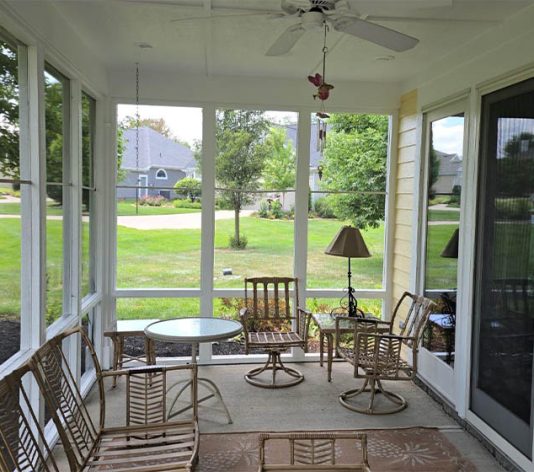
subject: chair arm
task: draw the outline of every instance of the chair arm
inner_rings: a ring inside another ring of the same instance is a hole
[[[195,376],[198,370],[198,366],[195,364],[184,364],[180,365],[151,365],[135,367],[130,367],[126,369],[118,370],[114,370],[102,371],[101,374],[102,377],[111,377],[134,374],[153,373],[165,372],[179,370],[192,370]]]
[[[297,324],[298,334],[302,336],[307,345],[309,334],[309,329],[312,317],[311,311],[297,306]]]

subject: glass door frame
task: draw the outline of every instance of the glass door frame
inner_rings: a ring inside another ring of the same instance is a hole
[[[416,278],[415,285],[417,293],[424,293],[425,286],[426,254],[428,211],[428,181],[430,168],[428,159],[431,143],[431,127],[432,123],[448,117],[460,114],[464,114],[462,181],[462,192],[460,206],[460,240],[457,273],[457,314],[461,309],[460,302],[464,288],[461,284],[460,274],[462,273],[464,259],[462,255],[463,250],[461,241],[464,230],[462,223],[465,219],[467,192],[467,174],[466,170],[469,153],[469,113],[470,105],[467,92],[434,106],[430,106],[423,109],[422,131],[423,135],[420,153],[420,160],[416,199],[419,203],[418,214],[417,239],[418,243],[415,274]],[[457,371],[463,357],[458,348],[462,346],[459,342],[455,349],[455,369],[435,356],[432,352],[421,346],[419,353],[419,365],[418,374],[432,386],[436,391],[455,406],[457,402],[457,389],[458,375]],[[460,326],[466,323],[456,323],[455,333],[458,334]]]

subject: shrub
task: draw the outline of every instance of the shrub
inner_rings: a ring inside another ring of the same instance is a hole
[[[530,203],[529,198],[523,197],[525,198],[495,198],[495,204],[496,216],[498,219],[513,220],[528,220],[529,218]]]
[[[335,213],[328,200],[327,197],[322,197],[317,199],[314,203],[314,209],[315,213],[318,217],[325,218],[335,218]]]
[[[271,212],[272,216],[276,219],[280,219],[284,217],[284,211],[283,211],[281,202],[278,200],[274,200],[271,205]]]
[[[174,186],[176,193],[181,194],[185,196],[191,200],[191,202],[198,200],[201,194],[201,181],[190,177],[186,177],[178,181]]]
[[[201,209],[201,202],[197,200],[198,201],[192,202],[191,201],[184,199],[177,199],[173,201],[173,206],[176,208],[184,208]]]
[[[234,249],[238,249],[240,250],[245,249],[248,243],[248,241],[245,235],[241,235],[239,239],[240,240],[236,239],[234,235],[231,235],[229,239],[229,246]]]
[[[261,200],[260,203],[258,212],[258,216],[262,218],[268,218],[269,214],[269,205],[267,201],[265,200]]]
[[[159,195],[155,195],[157,196],[151,196],[141,197],[139,200],[139,204],[143,206],[146,206],[161,207],[166,200],[164,196]]]

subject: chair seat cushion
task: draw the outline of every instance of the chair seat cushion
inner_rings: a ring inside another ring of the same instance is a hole
[[[280,347],[284,348],[287,347],[301,346],[305,343],[300,335],[294,332],[249,332],[248,337],[249,345],[256,347],[267,347],[265,348]]]

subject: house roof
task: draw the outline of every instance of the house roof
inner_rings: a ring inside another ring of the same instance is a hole
[[[125,149],[121,166],[122,169],[130,170],[155,168],[174,169],[179,169],[181,170],[194,168],[196,164],[193,153],[189,148],[166,137],[148,127],[141,127],[139,130],[139,157],[137,163],[136,148],[136,129],[128,129],[124,131]]]
[[[441,151],[436,150],[436,155],[440,162],[439,176],[445,176],[449,175],[456,176],[461,168],[462,162],[461,157],[454,153],[449,154]]]

